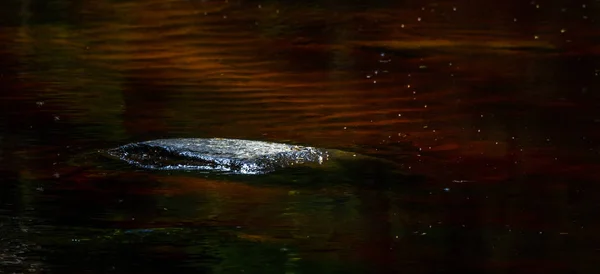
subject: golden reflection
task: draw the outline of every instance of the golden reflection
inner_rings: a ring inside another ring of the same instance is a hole
[[[469,20],[454,13],[453,6],[446,3],[427,7],[433,14],[420,21],[398,20],[413,17],[425,6],[409,6],[397,10],[374,7],[368,11],[348,10],[335,15],[328,9],[299,4],[293,7],[275,3],[254,4],[241,2],[213,1],[167,1],[146,0],[121,2],[96,1],[83,4],[76,27],[68,24],[36,24],[30,21],[34,14],[25,0],[22,7],[25,12],[10,49],[21,59],[22,81],[40,86],[33,96],[47,108],[52,107],[56,117],[107,133],[116,141],[131,136],[146,140],[148,132],[165,137],[223,137],[253,139],[285,140],[325,147],[350,147],[354,145],[380,144],[394,136],[404,135],[395,141],[412,144],[423,153],[454,152],[456,157],[469,157],[478,154],[482,157],[503,158],[510,154],[509,142],[531,147],[535,144],[509,138],[524,134],[540,134],[531,138],[545,140],[543,133],[527,133],[507,130],[508,116],[486,120],[481,118],[488,105],[508,103],[533,89],[515,83],[533,83],[537,78],[531,71],[542,71],[549,76],[562,68],[544,65],[544,58],[565,50],[556,39],[535,39],[510,24],[492,31],[465,27]],[[545,102],[535,102],[533,93],[512,102],[549,105],[557,90],[554,77],[548,77]],[[493,95],[496,89],[515,90],[513,95]],[[434,15],[437,11],[454,20],[449,23]],[[2,35],[9,37],[10,30],[4,29]],[[507,14],[514,11],[506,6]],[[368,28],[377,32],[363,32]]]
[[[442,50],[446,49],[451,50],[465,54],[469,53],[471,54],[483,51],[492,51],[496,53],[504,53],[523,54],[517,50],[523,49],[532,50],[557,50],[556,46],[548,42],[531,40],[532,41],[522,40],[509,40],[505,39],[499,40],[492,40],[484,39],[480,40],[469,37],[459,37],[453,40],[446,39],[424,40],[408,41],[396,40],[386,41],[364,42],[359,42],[358,45],[365,46],[385,48],[392,50],[413,49]],[[486,34],[472,34],[480,37]]]

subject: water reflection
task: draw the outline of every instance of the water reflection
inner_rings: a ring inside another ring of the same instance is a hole
[[[526,271],[594,272],[598,223],[594,220],[597,158],[598,89],[598,48],[595,43],[597,4],[589,2],[547,1],[541,2],[395,1],[312,1],[297,3],[274,1],[48,1],[22,0],[0,2],[0,36],[5,42],[0,49],[0,175],[0,215],[2,219],[0,257],[6,262],[21,261],[17,266],[0,264],[9,271],[24,272],[31,264],[39,272],[158,273],[166,271],[245,272],[467,272],[520,273]],[[139,172],[81,157],[94,150],[142,140],[177,137],[219,137],[288,142],[357,152],[398,162],[399,172],[424,176],[428,180],[411,183],[393,176],[348,176],[358,184],[337,184],[321,173],[309,188],[300,184],[206,178],[198,175]]]

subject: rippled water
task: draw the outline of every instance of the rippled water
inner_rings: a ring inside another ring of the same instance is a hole
[[[202,273],[388,273],[596,273],[599,251],[597,208],[600,110],[600,75],[598,5],[595,1],[358,1],[213,1],[209,0],[65,1],[13,0],[0,4],[0,272],[57,273],[162,273],[171,271]],[[281,142],[349,151],[394,162],[393,170],[356,164],[345,170],[304,170],[311,180],[297,180],[298,176],[208,178],[198,174],[142,171],[95,159],[88,153],[129,143],[162,138],[210,138],[215,137]]]

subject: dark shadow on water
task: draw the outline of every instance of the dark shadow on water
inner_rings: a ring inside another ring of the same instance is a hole
[[[407,187],[414,187],[425,182],[428,177],[424,174],[412,174],[408,172],[406,166],[401,162],[396,162],[363,155],[355,154],[354,158],[341,158],[337,157],[324,164],[305,164],[283,168],[264,174],[230,174],[225,172],[196,170],[155,170],[137,167],[115,158],[108,157],[104,151],[96,151],[75,156],[68,162],[72,166],[67,173],[61,175],[63,180],[72,176],[83,176],[87,173],[100,173],[118,177],[123,173],[151,174],[159,176],[174,176],[203,178],[235,182],[264,186],[284,186],[297,188],[316,189],[329,186],[346,185],[362,188],[369,188],[382,190],[399,189]],[[352,155],[349,151],[343,154]]]
[[[249,177],[233,176],[232,179],[237,178],[243,182],[271,185],[289,185],[300,188],[320,188],[328,186],[343,185],[349,185],[360,188],[367,188],[383,190],[400,189],[407,187],[413,187],[417,184],[426,182],[426,176],[422,175],[408,174],[401,170],[402,165],[377,159],[363,159],[359,160],[347,159],[336,159],[336,166],[330,169],[324,169],[306,166],[302,167],[292,167],[276,171],[270,174],[254,177]]]

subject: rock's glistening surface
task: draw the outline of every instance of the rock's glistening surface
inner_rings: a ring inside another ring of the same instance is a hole
[[[321,164],[329,158],[328,151],[317,148],[259,141],[212,138],[207,139],[197,138],[190,138],[186,139],[162,139],[129,144],[108,150],[107,154],[142,168],[164,170],[201,170],[239,174],[263,174],[294,165],[305,164]]]

